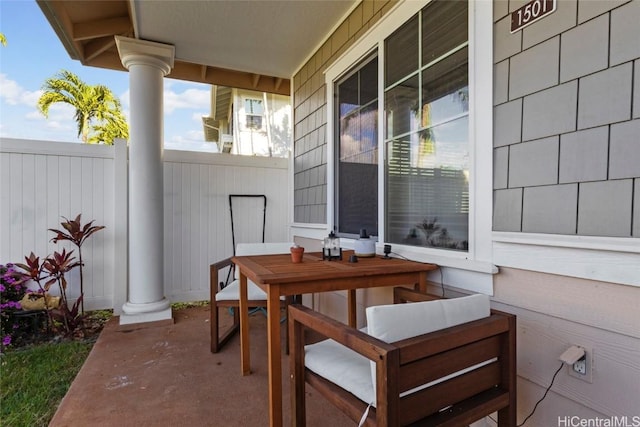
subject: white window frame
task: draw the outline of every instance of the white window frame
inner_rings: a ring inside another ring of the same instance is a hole
[[[471,159],[469,189],[470,208],[469,217],[469,251],[461,252],[392,244],[393,252],[414,260],[436,263],[443,267],[441,276],[436,272],[432,279],[464,289],[493,295],[493,274],[497,273],[497,268],[492,262],[492,192],[493,134],[492,130],[493,110],[493,13],[492,2],[479,2],[469,1],[469,154]],[[384,40],[428,4],[430,0],[402,2],[398,4],[326,70],[327,104],[327,224],[330,230],[335,222],[334,126],[334,83],[361,60],[374,51],[378,51],[379,93],[384,94]],[[384,243],[385,175],[380,172],[378,185],[379,251]],[[379,120],[379,167],[385,165],[384,132],[384,120]],[[341,239],[342,246],[351,247],[354,241],[350,239]],[[384,98],[379,98],[382,106]],[[479,205],[476,200],[484,200]]]
[[[493,232],[493,249],[495,262],[502,266],[560,275],[640,287],[640,238],[625,238],[542,234],[534,233],[502,232]]]
[[[264,100],[256,97],[246,96],[243,97],[244,121],[244,126],[245,130],[259,131],[264,129],[265,114],[264,113],[265,109]],[[250,113],[247,108],[247,101],[257,101],[262,104],[263,112],[262,114],[258,114]],[[258,127],[253,126],[249,126],[249,116],[254,117],[260,117],[260,126]]]

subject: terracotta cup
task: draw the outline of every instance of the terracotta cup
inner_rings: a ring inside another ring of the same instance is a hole
[[[304,251],[304,247],[298,246],[293,246],[290,248],[291,254],[291,258],[293,263],[298,263],[302,262],[302,259]]]

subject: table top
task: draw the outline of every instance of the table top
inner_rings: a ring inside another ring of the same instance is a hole
[[[369,257],[358,257],[358,262],[352,263],[348,261],[353,251],[343,251],[343,260],[323,260],[321,252],[315,253],[304,253],[302,263],[292,263],[290,254],[238,256],[233,257],[234,263],[240,267],[240,271],[255,283],[264,285],[271,284],[281,284],[307,282],[319,280],[336,279],[364,278],[374,276],[424,272],[436,269],[437,265],[395,258],[386,259],[381,256]]]

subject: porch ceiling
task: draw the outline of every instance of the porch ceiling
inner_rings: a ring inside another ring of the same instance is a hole
[[[167,77],[183,80],[289,95],[290,79],[309,54],[318,46],[329,32],[358,0],[234,0],[203,1],[185,0],[148,1],[130,0],[36,0],[72,59],[77,59],[84,65],[123,71],[113,36],[120,35],[174,45],[176,54],[174,68]]]

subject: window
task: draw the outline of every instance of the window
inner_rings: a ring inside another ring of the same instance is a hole
[[[368,58],[358,65],[345,77],[338,81],[335,86],[336,101],[335,112],[336,133],[335,168],[336,177],[335,202],[336,211],[335,216],[337,233],[342,236],[357,236],[363,227],[372,236],[378,236],[378,88],[378,57]]]
[[[379,204],[384,205],[382,210],[384,241],[388,243],[465,252],[469,250],[469,174],[470,164],[469,129],[468,2],[433,0],[378,42],[378,48],[333,81],[334,165],[334,227],[342,237],[357,237],[360,229],[365,228],[373,237],[379,234]],[[379,198],[379,182],[384,183],[384,203]],[[378,156],[378,138],[384,145],[384,156]],[[380,109],[378,99],[383,102],[384,110]],[[379,73],[379,57],[383,74]],[[384,124],[379,128],[379,118]],[[378,53],[383,45],[382,56]]]
[[[263,107],[262,100],[256,99],[251,99],[247,98],[249,99],[245,99],[245,104],[246,128],[249,129],[259,130],[262,129]]]
[[[377,192],[377,242],[391,244],[394,253],[417,261],[435,262],[443,268],[443,282],[469,291],[493,294],[493,275],[498,271],[493,262],[492,220],[493,158],[493,65],[492,61],[493,11],[492,2],[433,0],[416,0],[398,3],[325,70],[327,96],[327,137],[332,143],[328,144],[327,185],[327,221],[329,228],[344,229],[349,219],[340,208],[340,202],[349,201],[344,190],[350,182],[340,181],[339,170],[347,162],[339,162],[340,140],[338,99],[343,83],[360,73],[358,90],[362,91],[363,69],[377,57],[377,169],[378,185],[366,191]],[[326,229],[303,224],[294,226],[296,235],[312,238],[322,238]],[[344,245],[351,247],[350,235],[345,235]],[[358,99],[358,109],[363,110],[367,105]]]
[[[386,163],[385,167],[386,199],[384,214],[386,224],[385,242],[464,251],[469,248],[469,123],[467,2],[433,1],[385,40],[384,85]]]

